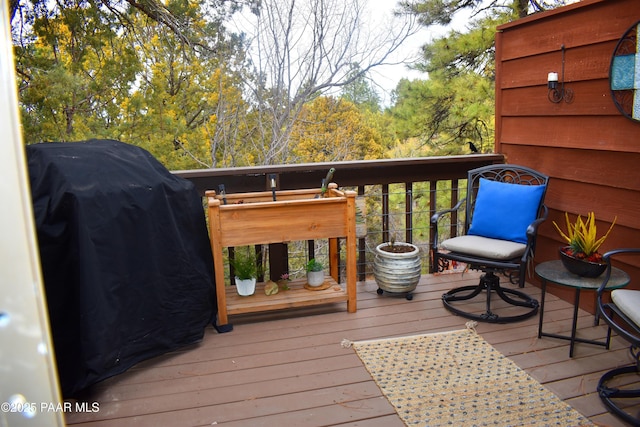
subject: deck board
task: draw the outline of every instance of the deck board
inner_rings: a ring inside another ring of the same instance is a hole
[[[375,282],[370,281],[358,283],[358,312],[348,314],[344,303],[266,313],[244,314],[230,317],[235,331],[221,335],[209,326],[202,343],[140,363],[126,372],[94,386],[83,399],[100,403],[100,412],[67,414],[67,424],[74,426],[271,426],[275,425],[326,426],[399,426],[403,425],[354,352],[339,345],[344,338],[353,341],[463,329],[467,320],[449,313],[442,305],[441,296],[448,289],[477,282],[477,273],[423,276],[411,302],[400,296],[377,295]],[[601,425],[616,427],[626,425],[609,414],[595,393],[595,384],[604,371],[630,362],[626,343],[615,336],[610,350],[586,344],[577,344],[573,360],[568,357],[568,341],[549,338],[537,339],[538,320],[536,316],[520,322],[508,324],[479,323],[475,328],[486,340],[579,411]],[[545,310],[545,332],[569,334],[572,305],[548,293]],[[579,335],[594,339],[605,339],[606,327],[593,325],[593,315],[580,311]],[[528,284],[524,290],[539,299],[541,290]]]

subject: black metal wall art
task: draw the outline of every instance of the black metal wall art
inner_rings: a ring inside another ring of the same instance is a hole
[[[629,28],[618,42],[615,49],[611,60],[609,77],[612,97],[614,103],[620,112],[626,117],[636,121],[640,121],[640,48],[638,36],[640,29],[640,20]]]

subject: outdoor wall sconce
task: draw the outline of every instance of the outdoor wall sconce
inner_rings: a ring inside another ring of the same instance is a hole
[[[559,81],[557,72],[548,72],[548,100],[554,103],[559,103],[563,100],[567,103],[572,103],[574,94],[570,88],[565,88],[564,81],[565,55],[565,47],[563,43],[561,46],[562,57],[561,80]]]

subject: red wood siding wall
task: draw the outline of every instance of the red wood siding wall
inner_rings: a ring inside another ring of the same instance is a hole
[[[640,20],[640,0],[586,0],[579,3],[529,17],[498,27],[496,42],[496,152],[504,154],[509,163],[526,165],[551,176],[546,202],[550,210],[549,220],[541,227],[536,262],[558,259],[557,250],[562,244],[551,223],[563,221],[563,212],[585,215],[591,211],[595,212],[602,234],[617,215],[617,223],[611,235],[602,247],[604,251],[621,247],[640,247],[640,124],[622,116],[613,103],[609,87],[609,64],[617,42],[632,24]],[[561,74],[561,45],[565,45],[565,85],[574,91],[574,102],[554,104],[547,99],[547,74],[553,71]],[[629,258],[618,265],[632,275],[632,286],[640,290],[640,257]],[[553,290],[570,301],[574,293],[563,289]],[[593,298],[583,298],[585,308],[593,310]]]

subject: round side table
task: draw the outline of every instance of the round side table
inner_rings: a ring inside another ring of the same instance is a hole
[[[589,278],[581,277],[569,272],[563,265],[560,260],[555,260],[541,263],[535,267],[535,272],[542,280],[542,290],[539,323],[538,338],[547,337],[562,339],[570,341],[570,349],[569,356],[573,358],[574,346],[576,342],[586,343],[590,344],[603,346],[608,349],[610,342],[610,336],[608,333],[606,341],[597,341],[576,337],[576,330],[581,290],[589,290],[596,291],[602,283],[602,277],[594,278]],[[575,294],[573,320],[571,332],[570,336],[542,332],[545,301],[546,289],[547,281],[565,287],[575,288]],[[611,290],[624,287],[630,282],[629,274],[613,266],[610,278],[606,286],[606,290]],[[596,325],[598,322],[598,318],[596,314]]]

